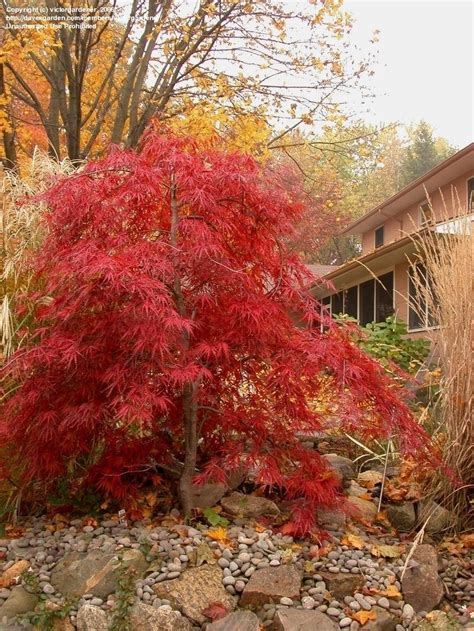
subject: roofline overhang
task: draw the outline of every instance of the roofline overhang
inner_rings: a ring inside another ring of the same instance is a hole
[[[427,180],[458,161],[474,151],[474,141],[434,167],[430,170],[411,182],[395,194],[353,222],[338,234],[342,235],[346,234],[357,233],[356,228],[365,221],[378,213],[382,213],[383,209],[402,198],[422,184]]]

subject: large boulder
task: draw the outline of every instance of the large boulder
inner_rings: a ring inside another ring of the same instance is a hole
[[[372,521],[376,518],[377,514],[377,508],[376,504],[372,501],[364,499],[354,496],[349,496],[347,499],[347,503],[348,511],[355,519],[365,521]]]
[[[456,521],[455,515],[432,500],[421,500],[418,505],[418,525],[420,526],[426,523],[425,531],[431,534],[439,533],[452,527]]]
[[[12,588],[10,594],[7,599],[0,608],[0,624],[4,617],[11,618],[24,613],[32,612],[35,608],[39,600],[37,594],[28,593],[23,586],[19,585]]]
[[[355,477],[355,467],[353,462],[348,458],[334,454],[326,454],[322,456],[329,466],[334,472],[340,483],[343,488],[348,488],[351,482]]]
[[[193,506],[201,509],[213,507],[220,501],[228,490],[225,484],[218,483],[206,483],[201,485],[195,484],[192,485]]]
[[[282,565],[275,567],[266,567],[254,572],[250,578],[242,593],[240,601],[240,606],[258,606],[270,603],[275,603],[279,602],[281,598],[286,597],[293,599],[299,599],[301,583],[303,576],[303,571],[292,565]]]
[[[249,518],[257,518],[263,516],[274,516],[279,514],[279,510],[275,503],[268,499],[262,497],[247,495],[237,492],[233,492],[230,496],[226,497],[221,500],[221,504],[225,511],[234,517]]]
[[[402,580],[401,584],[404,601],[413,607],[415,612],[424,611],[429,612],[437,607],[441,601],[444,593],[443,584],[438,574],[438,563],[437,554],[435,548],[428,544],[423,544],[417,546],[410,560]]]
[[[107,614],[100,607],[87,603],[81,606],[78,611],[76,621],[78,631],[108,631],[108,623]]]
[[[339,530],[343,529],[346,523],[346,515],[341,511],[325,509],[317,509],[316,516],[316,520],[318,525],[329,530]]]
[[[369,620],[363,627],[363,631],[395,631],[397,625],[397,621],[389,612],[382,608],[377,606],[373,607],[371,611],[376,614],[376,620]]]
[[[206,625],[206,631],[259,631],[261,628],[259,619],[253,612],[247,611],[236,611],[213,623]]]
[[[374,470],[368,470],[359,473],[357,477],[357,482],[362,486],[368,489],[372,489],[376,484],[380,484],[383,479],[383,475],[381,472]]]
[[[130,628],[134,631],[191,631],[192,627],[191,623],[179,612],[173,610],[170,606],[166,605],[156,608],[141,602],[137,602],[131,609],[129,615]]]
[[[413,504],[409,502],[404,502],[406,503],[396,505],[394,504],[389,504],[384,507],[388,518],[393,527],[402,532],[409,532],[415,527],[416,519],[415,509]]]
[[[78,598],[87,592],[103,599],[116,590],[118,578],[125,568],[129,572],[136,574],[137,578],[141,577],[149,565],[141,551],[134,549],[127,549],[114,554],[97,550],[86,553],[72,552],[61,559],[51,573],[51,583],[57,591],[67,598]]]
[[[339,625],[322,612],[316,611],[293,609],[281,609],[275,613],[273,628],[274,631],[339,631]]]
[[[158,597],[168,600],[174,608],[180,611],[191,620],[201,625],[206,621],[206,617],[202,612],[213,604],[219,603],[229,610],[235,609],[236,599],[227,592],[222,584],[223,574],[222,569],[216,565],[205,564],[198,567],[185,570],[178,579],[161,582],[153,587]]]
[[[347,596],[353,596],[354,593],[362,589],[365,584],[365,580],[363,576],[359,574],[355,574],[341,573],[337,574],[328,572],[323,572],[321,574],[328,590],[336,600],[342,601]]]

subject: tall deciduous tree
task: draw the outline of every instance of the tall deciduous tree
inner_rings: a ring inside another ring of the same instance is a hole
[[[76,27],[94,19],[95,28],[71,28],[71,22],[55,22],[60,28],[49,27],[40,31],[41,43],[33,46],[30,41],[31,30],[9,29],[5,40],[4,76],[10,95],[34,113],[46,135],[51,152],[60,157],[64,151],[73,161],[92,154],[110,142],[136,146],[148,122],[155,116],[166,119],[187,111],[198,102],[212,103],[241,112],[255,112],[278,123],[278,132],[269,140],[273,147],[281,145],[287,131],[337,113],[339,90],[361,85],[361,76],[367,68],[367,61],[355,61],[348,49],[347,35],[351,28],[350,17],[341,10],[341,0],[328,0],[297,6],[276,0],[201,0],[196,6],[183,0],[134,0],[124,9],[117,0],[90,0],[90,14],[74,14]],[[74,1],[47,0],[49,15],[56,18],[64,9],[77,9]],[[30,79],[39,74],[46,85],[40,95]],[[20,53],[25,58],[26,66],[18,62]]]
[[[76,485],[92,485],[103,493],[122,498],[133,494],[138,472],[179,460],[185,464],[178,491],[186,515],[193,509],[192,481],[196,473],[222,481],[234,468],[251,467],[259,484],[276,487],[296,504],[292,519],[295,532],[304,532],[312,525],[317,507],[337,502],[337,484],[318,453],[299,442],[296,433],[322,429],[326,418],[314,403],[322,393],[331,398],[331,412],[349,432],[365,437],[397,435],[402,449],[420,454],[426,445],[424,435],[380,366],[353,343],[347,330],[322,315],[308,288],[316,280],[287,245],[294,224],[304,209],[297,188],[287,185],[291,178],[238,153],[228,153],[213,147],[204,150],[192,139],[163,136],[151,131],[140,153],[115,149],[105,160],[87,165],[82,171],[64,179],[41,198],[49,205],[47,220],[49,235],[35,263],[41,290],[28,297],[35,305],[38,328],[34,337],[11,358],[7,367],[8,378],[16,382],[16,390],[0,408],[0,437],[10,468],[23,467],[23,482],[44,480],[54,485],[59,476],[74,473]]]

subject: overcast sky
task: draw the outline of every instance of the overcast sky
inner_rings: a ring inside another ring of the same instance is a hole
[[[377,96],[370,106],[370,113],[362,115],[369,122],[389,122],[397,120],[404,123],[424,119],[434,126],[436,134],[446,137],[453,145],[461,147],[474,140],[473,97],[473,40],[474,0],[346,0],[344,6],[356,19],[352,37],[363,50],[376,27],[380,30],[379,62],[371,84]]]

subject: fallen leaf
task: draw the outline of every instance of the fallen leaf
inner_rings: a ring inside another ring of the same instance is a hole
[[[30,566],[29,561],[25,560],[20,560],[13,565],[4,572],[0,578],[0,588],[7,588],[17,583],[19,578]]]
[[[385,545],[379,544],[381,545],[373,545],[370,551],[372,555],[377,557],[392,558],[400,558],[402,551],[401,547],[394,545]]]
[[[352,614],[351,616],[353,620],[355,620],[361,624],[361,626],[365,625],[369,620],[374,620],[378,619],[376,614],[373,610],[369,611],[362,610],[360,611]]]
[[[222,527],[218,527],[214,528],[210,528],[207,532],[207,536],[213,540],[218,541],[227,545],[232,545],[232,541],[229,539],[227,530]]]
[[[462,535],[460,538],[460,540],[465,547],[470,548],[468,549],[474,548],[474,533],[470,533],[472,534]]]
[[[261,533],[268,529],[267,528],[267,527],[262,524],[258,523],[256,523],[255,526],[255,531],[259,533]]]
[[[388,598],[392,598],[397,599],[402,597],[401,593],[396,586],[392,584],[388,586],[386,590],[382,593]]]
[[[202,610],[202,614],[208,618],[212,621],[216,621],[226,616],[229,612],[228,608],[225,607],[222,603],[218,602],[213,602],[209,606]]]
[[[309,574],[311,574],[315,572],[314,564],[311,561],[307,560],[304,563],[304,571]]]
[[[348,533],[342,537],[341,542],[344,545],[360,550],[364,548],[365,544],[364,540],[356,535]]]

